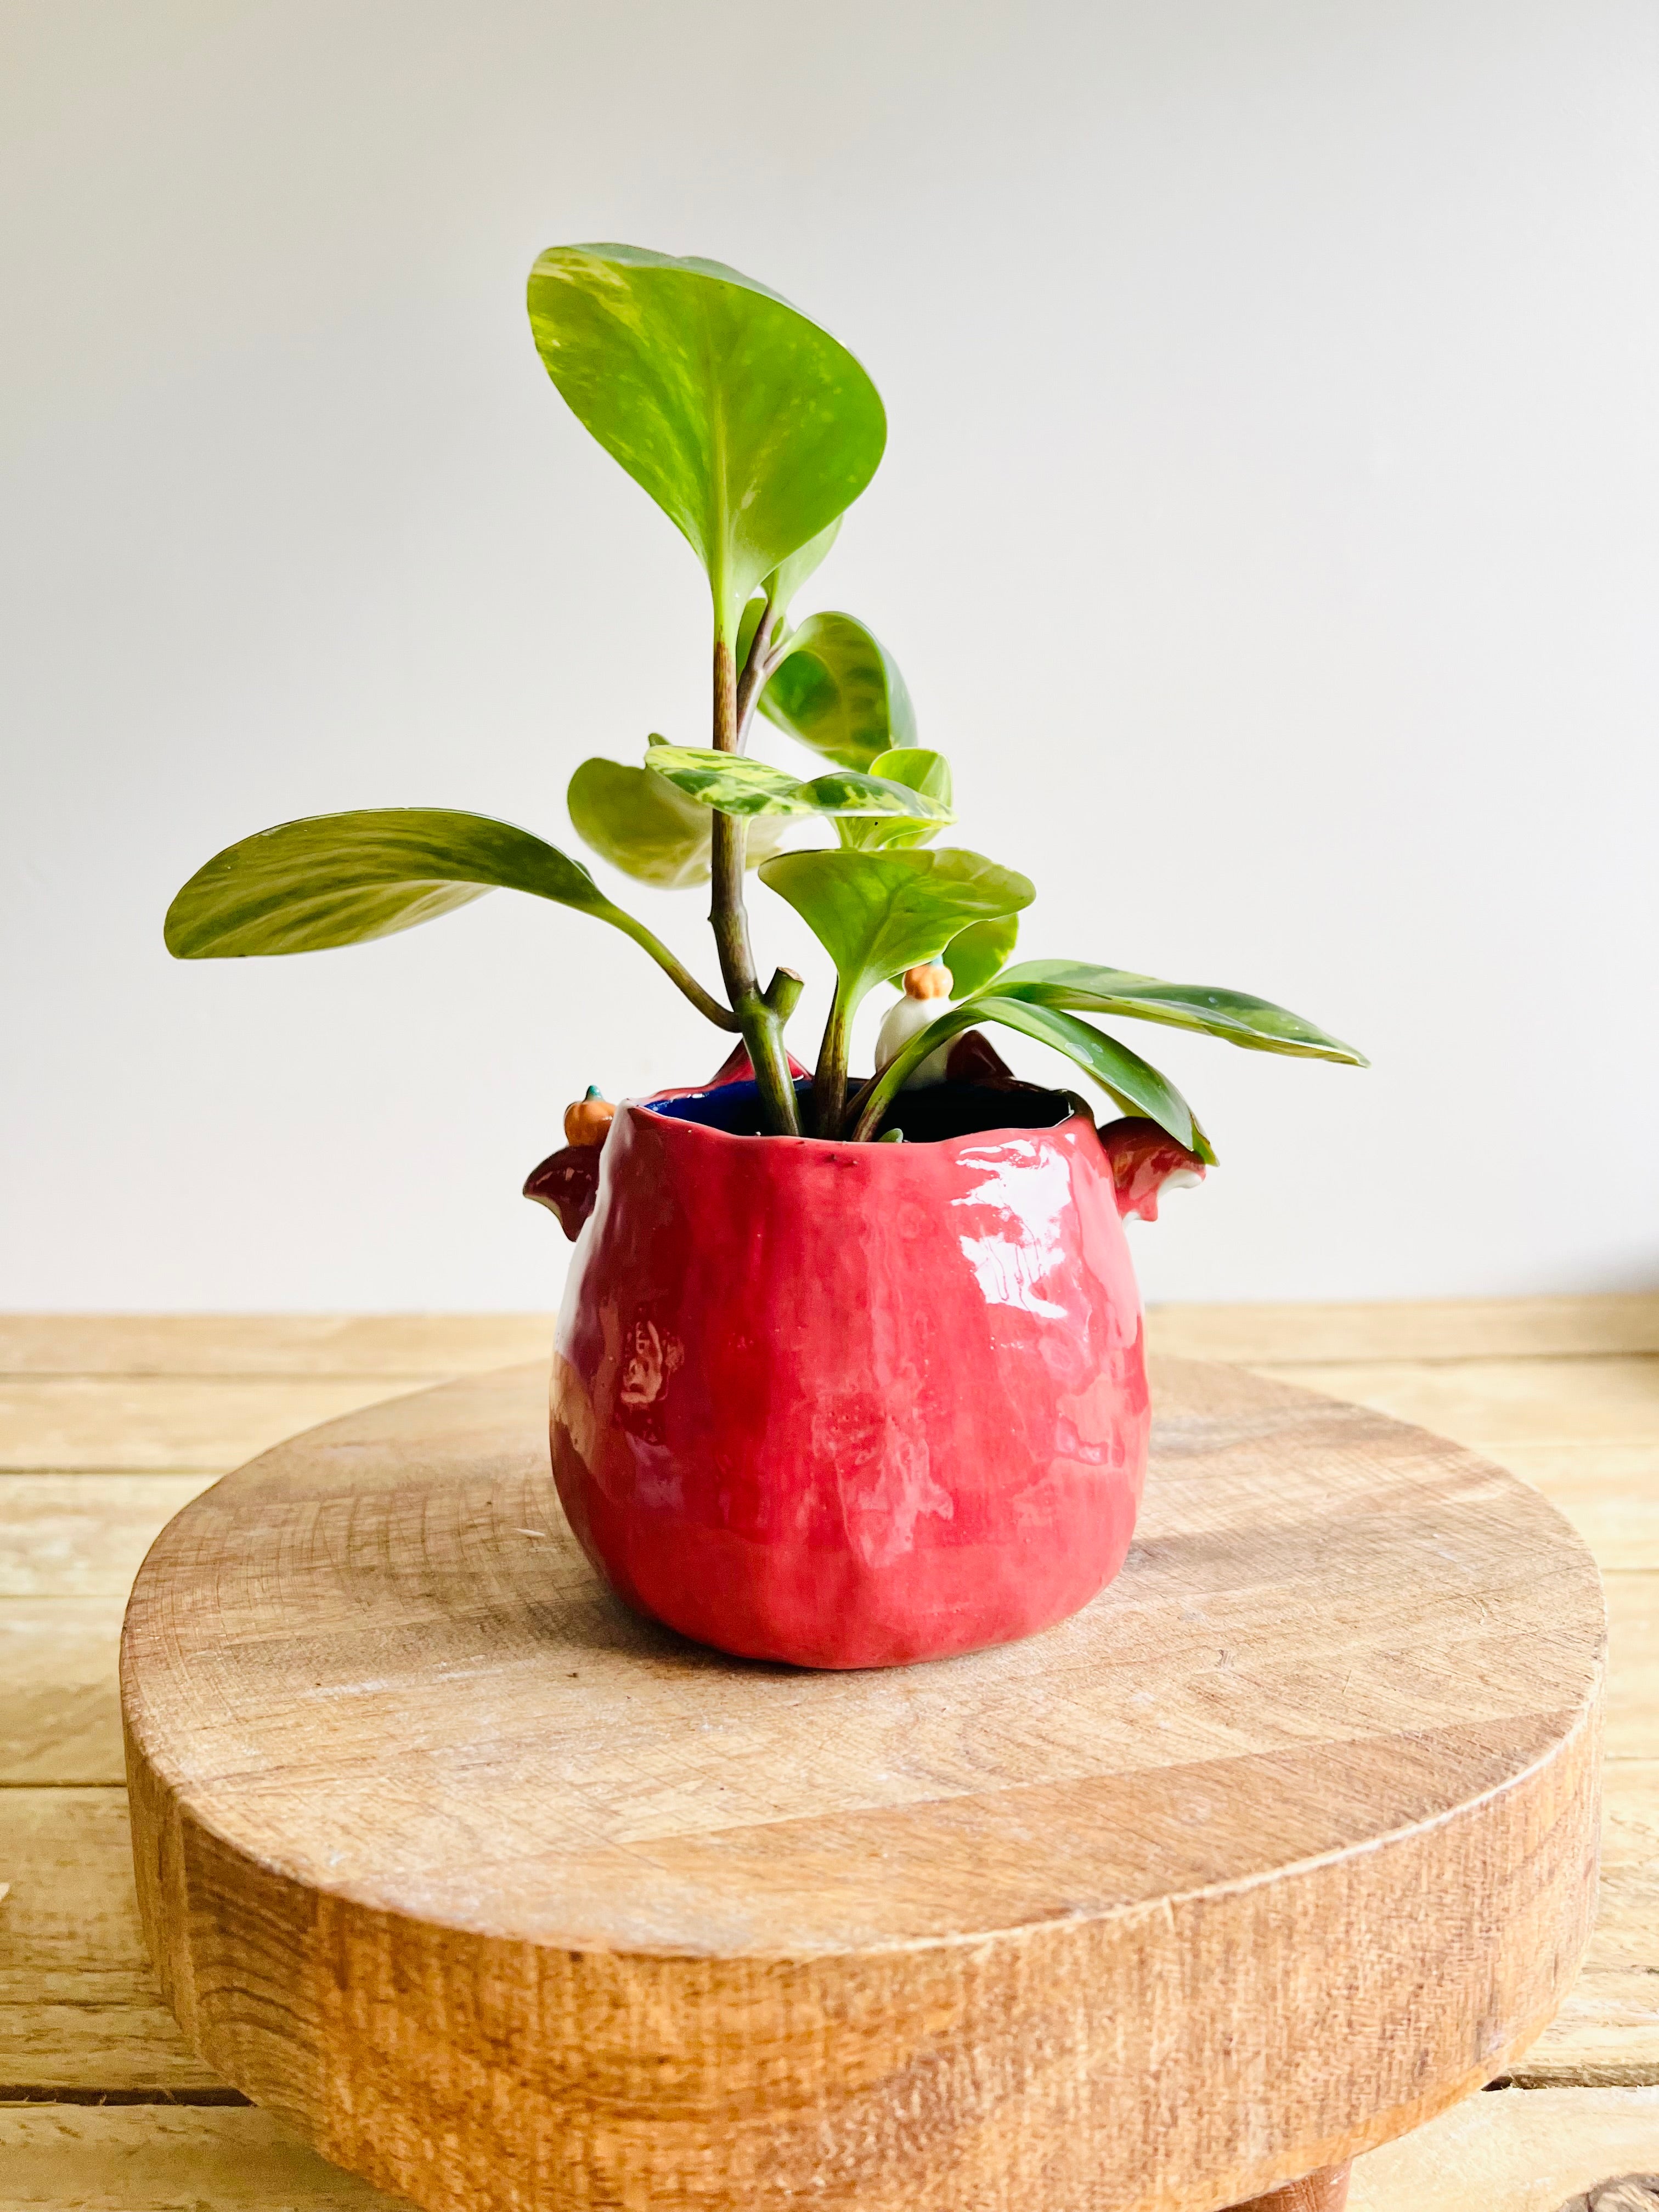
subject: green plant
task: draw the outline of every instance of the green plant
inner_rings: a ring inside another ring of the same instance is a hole
[[[837,983],[807,1103],[811,1133],[870,1140],[904,1076],[954,1033],[978,1023],[1000,1023],[1068,1054],[1127,1112],[1147,1116],[1206,1159],[1209,1144],[1173,1085],[1084,1015],[1132,1018],[1202,1030],[1249,1048],[1364,1064],[1359,1054],[1283,1009],[1235,991],[1167,985],[1138,974],[1057,960],[1006,966],[1032,884],[978,854],[932,845],[953,817],[951,773],[943,755],[915,744],[915,713],[897,665],[867,627],[845,613],[817,613],[792,629],[788,610],[880,462],[887,432],[881,399],[862,366],[826,331],[771,291],[721,264],[611,244],[556,248],[538,258],[528,284],[532,330],[548,373],[574,415],[680,528],[704,565],[713,600],[711,744],[684,748],[652,737],[641,767],[589,758],[571,779],[568,811],[582,840],[622,872],[659,887],[711,884],[711,919],[725,1000],[707,990],[653,933],[606,897],[585,867],[523,829],[467,813],[422,808],[355,811],[283,824],[228,847],[182,887],[166,918],[167,945],[180,958],[283,954],[339,945],[404,930],[504,885],[580,910],[631,936],[711,1022],[744,1038],[770,1133],[800,1134],[800,1106],[782,1040],[802,980],[781,968],[763,989],[752,951],[744,883],[749,868],[803,916],[833,961]],[[848,1102],[848,1041],[858,1007],[874,985],[940,957],[951,969],[957,1002]],[[831,765],[804,778],[748,757],[744,748],[757,713]],[[834,848],[778,852],[780,837],[809,817],[835,823]]]

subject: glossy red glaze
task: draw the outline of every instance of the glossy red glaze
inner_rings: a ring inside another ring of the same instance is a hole
[[[1015,1638],[1059,1621],[1086,1602],[1119,1571],[1129,1543],[1145,1471],[1148,1424],[1140,1310],[1108,1155],[1083,1115],[1048,1129],[1003,1129],[932,1144],[860,1145],[736,1135],[624,1103],[602,1151],[597,1203],[574,1256],[556,1344],[551,1420],[553,1470],[568,1519],[589,1555],[626,1601],[693,1638],[745,1656],[830,1668],[905,1663]]]

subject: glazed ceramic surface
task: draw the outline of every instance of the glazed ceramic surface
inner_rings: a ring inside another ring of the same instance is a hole
[[[748,1084],[621,1106],[597,1162],[597,1198],[574,1257],[556,1343],[551,1409],[552,1466],[565,1511],[586,1550],[625,1601],[692,1638],[746,1656],[832,1668],[903,1663],[1015,1638],[1065,1618],[1117,1572],[1128,1547],[1144,1476],[1148,1428],[1141,1316],[1109,1150],[1085,1115],[926,1143],[859,1145],[734,1134]]]

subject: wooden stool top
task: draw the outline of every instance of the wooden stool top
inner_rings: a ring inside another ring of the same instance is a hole
[[[265,1455],[186,1507],[150,1552],[129,1609],[122,1668],[141,1905],[169,1999],[203,2056],[341,2162],[427,2205],[517,2212],[617,2206],[827,2206],[866,2212],[1208,2212],[1402,2131],[1501,2070],[1546,2022],[1574,1972],[1591,1917],[1602,1608],[1592,1561],[1555,1510],[1519,1482],[1422,1431],[1229,1370],[1173,1360],[1156,1366],[1152,1465],[1138,1539],[1121,1578],[1077,1618],[1029,1642],[908,1669],[823,1675],[725,1658],[631,1615],[606,1593],[568,1535],[546,1471],[543,1376],[528,1368],[447,1386],[340,1419]]]

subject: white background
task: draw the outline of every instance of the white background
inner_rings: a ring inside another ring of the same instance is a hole
[[[160,942],[167,897],[222,843],[283,818],[365,804],[447,803],[498,812],[567,842],[562,787],[582,756],[704,737],[707,598],[690,550],[563,410],[529,343],[522,283],[545,245],[610,237],[729,260],[793,296],[860,354],[888,401],[890,455],[807,598],[868,619],[907,670],[925,740],[953,756],[968,842],[1038,879],[1024,947],[1259,990],[1364,1045],[1371,1073],[1282,1061],[1163,1031],[1130,1033],[1194,1098],[1224,1164],[1136,1245],[1152,1296],[1256,1298],[1618,1289],[1659,1280],[1655,1154],[1659,15],[1647,0],[1091,0],[986,6],[842,0],[830,8],[459,0],[9,0],[0,11],[3,449],[3,1127],[0,1305],[137,1308],[545,1306],[568,1248],[517,1189],[589,1079],[614,1097],[710,1072],[724,1048],[629,944],[579,917],[506,894],[389,943],[289,962],[173,964]],[[712,977],[700,902],[623,892]],[[813,957],[778,902],[757,893],[762,957]]]

